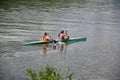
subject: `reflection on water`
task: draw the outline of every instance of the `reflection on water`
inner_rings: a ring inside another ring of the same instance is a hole
[[[48,49],[48,45],[46,44],[44,44],[43,47],[43,53],[46,54]]]
[[[66,54],[67,50],[67,44],[66,43],[62,43],[60,42],[58,46],[58,48],[60,51],[60,53],[62,53]]]
[[[66,54],[67,50],[67,44],[62,42],[58,42],[58,43],[49,44],[45,44],[41,46],[43,50],[43,54],[46,55],[49,51],[50,50],[58,50],[60,53],[65,54]]]

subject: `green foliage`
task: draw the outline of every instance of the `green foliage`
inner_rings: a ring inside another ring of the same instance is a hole
[[[73,72],[72,73],[68,67],[68,72],[66,77],[70,80],[72,80]]]
[[[60,76],[60,70],[57,69],[52,66],[47,65],[46,67],[40,69],[38,72],[32,69],[28,68],[26,70],[27,76],[28,74],[27,80],[66,80],[64,79]],[[70,80],[72,80],[73,73],[70,73],[70,70],[66,77]]]

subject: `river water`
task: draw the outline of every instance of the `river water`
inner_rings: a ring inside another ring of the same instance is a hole
[[[62,70],[63,77],[69,67],[74,74],[72,79],[79,80],[120,80],[120,38],[120,0],[4,0],[0,1],[0,80],[25,80],[26,75],[25,72],[26,67],[28,67],[38,70],[41,66],[45,66],[47,64],[52,65]],[[39,45],[35,46],[23,46],[22,43],[26,42],[39,40],[43,33],[48,31],[52,38],[57,39],[57,36],[60,30],[67,30],[70,37],[87,37],[87,42],[79,42],[67,45],[66,49],[62,51],[58,49],[54,50],[48,47],[47,53],[43,51],[43,46]]]

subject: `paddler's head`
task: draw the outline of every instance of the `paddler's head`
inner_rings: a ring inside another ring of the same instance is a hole
[[[64,33],[64,29],[63,31],[62,29],[60,33]]]
[[[48,35],[47,31],[46,33],[45,31],[44,35]]]

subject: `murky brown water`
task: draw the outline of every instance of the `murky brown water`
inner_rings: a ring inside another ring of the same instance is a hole
[[[53,0],[49,1],[45,0],[44,1],[40,0],[29,0],[31,1],[25,0],[4,0],[0,2],[0,80],[25,80],[25,68],[30,67],[35,69],[39,69],[39,67],[48,64],[53,65],[63,70],[63,74],[67,69],[68,66],[74,74],[73,78],[77,80],[120,80],[120,63],[119,65],[120,57],[120,15],[119,17],[120,11],[120,0]],[[45,31],[49,32],[51,36],[55,39],[57,39],[57,36],[60,30],[67,30],[71,38],[72,37],[87,37],[87,42],[79,42],[68,45],[66,49],[61,53],[60,49],[52,50],[54,49],[49,48],[45,55],[44,51],[43,53],[43,49],[41,45],[35,46],[25,46],[21,45],[22,43],[32,41],[38,40],[42,36]]]

